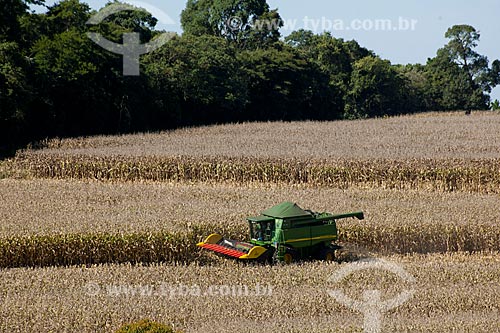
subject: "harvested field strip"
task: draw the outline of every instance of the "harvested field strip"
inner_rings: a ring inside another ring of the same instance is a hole
[[[420,189],[442,191],[459,191],[485,193],[500,193],[500,160],[450,160],[416,159],[398,161],[394,160],[377,159],[361,161],[349,160],[311,160],[260,158],[236,158],[148,157],[114,156],[104,157],[87,155],[57,154],[34,154],[27,152],[18,154],[17,158],[10,163],[11,174],[28,178],[87,179],[105,181],[169,181],[230,182],[241,183],[256,182],[267,183],[304,184],[342,188],[357,186],[393,189]]]
[[[441,255],[390,256],[385,259],[397,264],[416,279],[416,285],[409,285],[391,273],[378,270],[354,273],[337,285],[327,279],[347,264],[330,264],[315,262],[285,266],[259,266],[239,265],[231,261],[222,261],[214,265],[158,265],[146,267],[125,265],[105,265],[94,267],[46,268],[40,269],[1,269],[0,331],[5,332],[113,332],[122,324],[148,317],[187,332],[362,332],[363,315],[340,304],[327,294],[328,290],[340,288],[350,297],[361,301],[363,291],[369,289],[380,290],[382,299],[387,300],[410,288],[415,289],[415,295],[404,304],[383,315],[383,332],[497,332],[500,295],[500,255],[496,253],[467,254],[456,253]],[[251,293],[257,284],[272,287],[272,293],[261,296],[213,295],[205,294],[210,286],[247,286]],[[182,285],[185,291],[179,292]]]
[[[0,268],[17,267],[31,267],[87,265],[110,263],[189,263],[195,261],[206,262],[208,252],[200,252],[195,244],[214,231],[220,232],[229,238],[246,239],[246,230],[242,228],[223,228],[206,225],[191,233],[177,234],[158,233],[153,234],[108,235],[104,234],[16,237],[0,239]],[[340,242],[352,243],[366,250],[382,253],[428,253],[497,251],[500,247],[500,228],[475,226],[471,228],[464,226],[436,226],[432,228],[427,225],[420,229],[409,227],[394,227],[372,229],[368,227],[343,227],[339,235]]]
[[[339,221],[339,237],[342,242],[356,244],[374,252],[421,253],[467,251],[495,251],[500,249],[500,196],[492,194],[464,193],[449,193],[372,189],[351,189],[345,190],[304,186],[291,186],[251,184],[239,186],[229,184],[129,183],[98,182],[94,181],[26,180],[5,179],[0,181],[0,267],[87,264],[102,262],[189,262],[197,259],[200,254],[193,244],[215,231],[229,238],[244,240],[249,236],[245,218],[283,201],[293,201],[305,208],[336,213],[358,210],[365,211],[365,220],[348,219]]]
[[[414,229],[416,233],[439,226],[450,229],[457,226],[462,230],[494,229],[500,225],[500,196],[495,194],[461,193],[444,193],[379,189],[341,189],[254,183],[245,185],[196,183],[192,184],[168,183],[144,183],[140,182],[122,183],[67,180],[18,180],[6,179],[0,181],[0,238],[19,237],[35,235],[88,234],[125,234],[180,233],[192,231],[194,227],[217,230],[225,233],[234,230],[247,230],[246,217],[254,215],[280,202],[294,201],[304,208],[335,213],[363,210],[366,218],[361,221],[350,219],[340,221],[340,229],[397,230]],[[476,236],[469,232],[468,236]]]

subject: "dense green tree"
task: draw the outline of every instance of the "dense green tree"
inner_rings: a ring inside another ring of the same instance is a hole
[[[433,102],[427,92],[428,82],[428,78],[426,75],[426,66],[419,64],[410,64],[406,65],[399,65],[393,67],[401,74],[407,87],[403,87],[402,97],[406,99],[405,104],[405,110],[408,112],[419,112],[432,110]]]
[[[98,71],[98,61],[95,57],[93,43],[82,33],[82,29],[90,15],[90,7],[73,0],[65,0],[48,8],[47,14],[41,14],[42,20],[46,23],[44,35],[34,42],[31,52],[35,66],[35,81],[38,87],[37,109],[30,116],[34,119],[46,119],[42,130],[33,129],[37,135],[75,135],[84,134],[89,127],[92,120],[99,120],[92,117],[87,118],[92,111],[85,110],[90,103],[86,98],[91,97],[87,92],[96,86],[88,84]],[[66,21],[75,23],[75,25],[66,25]]]
[[[474,27],[467,25],[456,25],[447,30],[445,37],[451,40],[442,49],[438,50],[436,57],[427,62],[428,92],[432,101],[431,107],[437,110],[469,109],[485,109],[489,104],[489,94],[496,83],[495,74],[497,61],[492,68],[488,68],[488,59],[475,51],[481,35]]]
[[[17,144],[21,143],[26,135],[26,131],[25,126],[30,103],[32,99],[33,91],[35,88],[31,85],[29,75],[30,63],[30,59],[26,56],[27,52],[24,48],[23,39],[22,20],[29,15],[28,9],[30,4],[43,4],[43,0],[5,0],[0,2],[0,155],[10,150]]]
[[[318,35],[306,30],[299,30],[293,32],[285,38],[285,42],[289,45],[294,47],[310,61],[319,64],[323,70],[332,76],[340,76],[345,79],[341,81],[348,81],[352,68],[353,63],[367,56],[376,56],[373,52],[360,46],[356,41],[344,41],[343,39],[334,37],[328,32]]]
[[[312,66],[292,48],[284,45],[274,48],[250,50],[243,52],[239,55],[249,81],[249,98],[250,102],[247,112],[247,118],[253,120],[280,120],[315,119],[335,119],[340,116],[338,106],[334,105],[334,97],[328,87],[328,76],[320,71],[318,67]]]
[[[391,66],[389,61],[380,59],[379,57],[368,56],[355,62],[353,66],[353,72],[351,77],[350,88],[346,98],[347,99],[345,117],[348,118],[359,118],[374,117],[397,114],[406,112],[405,97],[405,93],[404,88],[406,84],[405,80],[401,77],[395,68]]]
[[[50,36],[67,31],[71,29],[75,29],[82,32],[86,30],[86,23],[90,16],[90,9],[89,5],[78,0],[64,0],[49,7],[46,15],[49,31],[47,32]]]
[[[461,69],[459,65],[453,62],[449,53],[445,50],[441,49],[435,58],[429,59],[426,65],[425,70],[426,81],[425,93],[429,102],[428,108],[432,110],[451,110],[475,108],[482,108],[482,105],[477,106],[470,102],[478,98],[472,98],[471,91],[477,91],[480,95],[480,99],[484,92],[473,88],[469,79],[465,72]]]
[[[369,56],[374,56],[373,52],[359,46],[357,42],[353,41],[345,42],[343,39],[335,38],[328,32],[318,35],[306,30],[299,30],[294,32],[285,38],[285,42],[299,51],[299,53],[307,59],[311,66],[317,66],[321,72],[327,75],[329,90],[329,95],[334,109],[339,110],[338,112],[343,113],[345,106],[345,99],[350,88],[350,82],[354,63],[363,58]]]
[[[490,78],[492,85],[492,87],[499,85],[500,85],[500,60],[497,60],[493,61],[491,70],[490,74]]]
[[[28,14],[29,5],[33,4],[42,5],[44,2],[44,0],[2,0],[0,3],[0,40],[19,41],[21,38],[20,19],[24,16]]]
[[[10,148],[9,146],[19,140],[22,135],[22,131],[25,121],[26,113],[31,97],[31,92],[32,88],[28,83],[26,75],[26,61],[20,53],[17,43],[13,42],[1,42],[0,45],[0,151]]]
[[[45,132],[37,135],[76,135],[124,132],[134,130],[146,130],[155,121],[151,119],[149,102],[143,98],[148,94],[146,80],[141,77],[124,77],[122,73],[122,56],[107,51],[92,42],[85,34],[89,29],[86,23],[92,13],[89,7],[76,0],[65,0],[48,8],[47,13],[43,15],[47,30],[46,34],[35,42],[31,50],[36,67],[35,78],[39,88],[38,113],[46,114],[45,118],[51,118],[50,125],[45,127]],[[151,15],[142,11],[127,11],[111,16],[100,25],[89,28],[100,33],[109,39],[119,43],[123,33],[136,31],[150,39],[153,33],[149,28],[157,22]]]
[[[363,58],[370,56],[377,56],[374,52],[363,47],[356,41],[355,40],[351,40],[344,43],[345,46],[351,58],[351,62],[355,62]]]
[[[348,84],[352,68],[352,64],[355,60],[351,58],[349,52],[342,39],[333,38],[330,33],[325,33],[321,35],[316,35],[304,30],[294,32],[284,40],[290,45],[295,47],[311,62],[315,63],[326,73],[330,76],[332,85],[338,86],[341,92],[345,92],[346,85]]]
[[[90,27],[91,31],[100,33],[108,39],[121,44],[123,33],[135,32],[140,34],[141,42],[146,43],[160,33],[154,30],[155,27],[158,21],[152,14],[141,8],[137,8],[137,10],[126,10],[112,15],[107,18],[97,26]],[[121,3],[119,1],[115,0],[108,3],[104,8],[108,6]],[[90,28],[85,25],[84,30],[86,31]],[[77,2],[80,0],[71,0]]]
[[[163,96],[162,105],[170,105],[169,100],[175,100],[181,105],[176,111],[181,113],[175,115],[177,125],[183,125],[229,121],[238,119],[247,102],[247,83],[236,57],[236,50],[222,38],[209,35],[196,36],[186,35],[172,40],[159,50],[145,57],[146,61],[146,72],[153,82],[153,86]],[[162,94],[162,90],[169,91],[168,95]]]
[[[277,41],[280,35],[278,30],[282,25],[282,21],[276,10],[270,10],[269,6],[265,0],[188,0],[187,5],[181,15],[181,23],[185,34],[197,36],[206,35],[210,35],[223,38],[244,47],[253,47],[267,45],[271,44]]]
[[[464,71],[467,76],[471,87],[476,85],[489,93],[491,90],[488,74],[489,74],[488,63],[487,57],[481,55],[474,50],[478,45],[480,34],[474,27],[467,25],[455,25],[447,30],[445,37],[450,39],[449,43],[445,46],[444,50],[448,52],[451,60],[459,65]]]
[[[43,37],[33,46],[34,58],[36,65],[36,75],[40,93],[40,110],[51,110],[52,123],[54,127],[50,129],[47,135],[55,132],[61,135],[78,135],[85,134],[90,128],[95,128],[97,133],[100,129],[102,119],[94,114],[100,109],[98,101],[92,102],[98,97],[95,93],[99,71],[99,60],[96,55],[94,45],[90,40],[75,29],[71,29],[51,37]],[[95,82],[91,86],[87,82]]]
[[[277,10],[270,10],[265,12],[257,18],[254,18],[252,25],[244,30],[240,28],[239,41],[240,45],[248,49],[253,48],[271,47],[278,42],[281,36],[279,30],[283,26],[283,22]]]

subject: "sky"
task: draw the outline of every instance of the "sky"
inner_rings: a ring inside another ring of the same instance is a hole
[[[351,0],[347,1],[325,0],[267,0],[272,9],[277,8],[286,25],[281,31],[284,36],[288,35],[291,31],[303,28],[319,33],[329,31],[336,37],[348,40],[354,39],[362,45],[395,64],[424,63],[431,57],[435,56],[437,50],[448,42],[444,36],[447,29],[456,24],[469,24],[481,32],[481,38],[477,51],[489,58],[490,62],[500,58],[500,0],[492,0]],[[156,28],[171,31],[181,32],[180,14],[186,4],[186,0],[126,0],[147,9],[161,21]],[[103,7],[107,1],[97,0],[86,0],[94,10]],[[497,87],[491,95],[493,99],[500,99],[500,87]],[[45,0],[50,6],[55,0]]]

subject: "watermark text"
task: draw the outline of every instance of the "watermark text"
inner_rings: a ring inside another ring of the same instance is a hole
[[[126,297],[164,297],[169,299],[195,297],[270,297],[273,293],[273,287],[268,284],[264,285],[258,283],[252,286],[244,285],[212,285],[204,287],[196,284],[192,285],[163,283],[155,285],[149,284],[126,284],[106,285],[93,282],[89,282],[84,287],[84,293],[89,296]]]

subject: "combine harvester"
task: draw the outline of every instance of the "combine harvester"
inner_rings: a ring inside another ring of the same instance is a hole
[[[330,261],[334,260],[335,250],[342,248],[334,243],[338,238],[336,220],[351,217],[360,219],[364,218],[363,212],[356,212],[336,215],[328,213],[319,213],[308,210],[304,210],[296,204],[289,202],[284,202],[262,212],[260,216],[247,218],[250,230],[250,242],[246,242],[224,239],[220,234],[212,234],[196,246],[227,256],[247,261],[252,260],[267,262],[281,262],[290,263],[298,259],[313,258]]]

